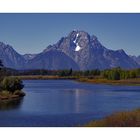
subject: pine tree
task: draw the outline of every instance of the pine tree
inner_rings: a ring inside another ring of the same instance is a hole
[[[0,60],[0,68],[4,67],[3,66],[2,60]]]

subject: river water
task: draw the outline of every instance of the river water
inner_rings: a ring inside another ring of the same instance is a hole
[[[0,126],[77,126],[82,125],[92,120],[95,120],[103,118],[115,112],[131,110],[140,107],[140,86],[123,86],[96,84],[82,83],[70,80],[23,80],[25,86],[23,90],[27,95],[21,100],[6,104],[0,104]]]

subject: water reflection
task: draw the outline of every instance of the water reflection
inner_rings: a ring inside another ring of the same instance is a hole
[[[16,109],[20,108],[20,107],[23,102],[23,98],[20,98],[22,99],[18,99],[9,101],[0,101],[0,110],[9,110]]]
[[[78,89],[75,89],[75,111],[78,112],[80,111],[80,96],[81,92],[80,91],[82,90]]]
[[[0,126],[72,126],[74,125],[79,126],[79,125],[95,119],[99,119],[109,115],[115,112],[126,111],[140,107],[140,95],[138,91],[140,91],[140,86],[119,86],[91,84],[82,83],[78,83],[74,81],[64,80],[27,80],[23,82],[25,85],[24,92],[29,94],[21,101],[14,101],[10,103],[0,103]],[[9,111],[2,111],[7,110]]]
[[[75,110],[78,114],[80,112],[82,99],[83,98],[82,95],[87,93],[87,90],[81,89],[76,89],[74,90],[75,96]]]

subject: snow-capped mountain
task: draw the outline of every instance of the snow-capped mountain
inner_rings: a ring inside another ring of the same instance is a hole
[[[139,67],[139,65],[130,57],[122,50],[118,50],[116,51],[105,48],[99,41],[96,36],[92,35],[91,37],[87,32],[81,31],[73,31],[66,37],[64,37],[60,39],[57,43],[51,46],[51,45],[44,50],[46,52],[52,50],[62,51],[63,52],[74,60],[78,65],[81,70],[92,69],[97,69],[95,68],[102,69],[117,67],[120,67],[128,69]]]
[[[116,51],[108,49],[102,45],[98,39],[95,35],[90,35],[86,32],[82,31],[72,31],[66,37],[62,37],[58,42],[52,45],[50,45],[44,50],[41,53],[37,54],[29,54],[21,55],[16,52],[10,45],[7,45],[3,43],[0,43],[0,57],[3,61],[5,66],[17,69],[69,69],[71,68],[75,70],[81,69],[79,70],[96,69],[104,69],[108,68],[119,67],[127,69],[138,68],[140,67],[140,63],[136,61],[130,56],[126,54],[124,50],[116,50]]]

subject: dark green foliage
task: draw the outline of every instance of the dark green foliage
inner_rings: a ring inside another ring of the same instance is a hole
[[[59,75],[60,76],[66,76],[66,71],[64,70],[60,72]]]
[[[98,77],[107,79],[112,80],[119,80],[124,79],[135,78],[140,77],[140,69],[128,70],[121,69],[120,67],[116,68],[115,68],[103,70],[102,71],[97,69],[93,70],[77,71],[73,71],[72,69],[68,70],[31,70],[21,71],[16,74],[17,75],[54,75],[52,76],[57,75],[61,77],[72,76],[74,76],[78,78],[79,77],[86,77],[91,78]]]
[[[102,74],[102,77],[110,80],[116,80],[125,79],[136,78],[140,76],[140,69],[128,70],[124,70],[120,68],[113,68],[115,69],[103,70],[101,74]]]
[[[5,77],[1,83],[1,85],[2,89],[10,92],[13,93],[17,90],[22,90],[24,86],[21,80],[17,78],[13,77]]]
[[[73,72],[71,68],[70,70],[62,70],[58,72],[58,75],[63,77],[64,76],[71,76]]]
[[[91,69],[90,74],[94,76],[99,76],[100,74],[100,70],[98,69],[94,69],[96,70],[92,70]]]
[[[0,81],[2,81],[4,76],[4,74],[2,72],[3,64],[1,60],[0,61]]]
[[[24,94],[20,91],[22,90],[24,86],[21,80],[17,78],[11,77],[7,77],[18,73],[16,72],[18,71],[10,69],[6,68],[5,69],[1,60],[0,61],[0,89],[1,95],[4,94],[2,95],[7,96],[11,94],[14,94],[15,91],[17,95],[18,92],[18,95],[23,96]]]
[[[90,71],[89,70],[85,70],[87,71],[84,71],[84,76],[89,76],[90,75]]]
[[[57,71],[56,76],[58,73],[58,75],[63,77],[64,76],[71,76],[73,72],[73,70],[71,69],[69,70],[61,70]]]
[[[40,69],[37,69],[33,70],[27,70],[17,71],[19,72],[15,75],[48,75],[49,73],[49,71],[47,70]]]
[[[136,71],[131,71],[129,72],[130,78],[136,78],[137,74],[136,75]]]
[[[68,75],[71,76],[73,71],[72,69],[72,67],[69,71]]]
[[[3,64],[1,60],[0,61],[0,68],[4,67],[3,66]]]
[[[102,75],[103,77],[108,79],[111,80],[120,80],[121,76],[121,69],[119,68],[113,68],[115,69],[107,70],[102,71]]]
[[[115,68],[103,70],[96,69],[92,70],[79,71],[75,71],[71,69],[61,70],[46,70],[42,69],[28,70],[24,70],[20,71],[11,69],[3,68],[0,69],[0,79],[2,82],[3,77],[8,76],[13,76],[32,75],[41,75],[54,76],[67,77],[71,76],[77,78],[85,77],[88,78],[101,78],[111,80],[118,80],[125,79],[136,78],[140,78],[140,67],[139,69],[135,69],[129,70],[121,69],[120,67],[116,67],[118,68]]]

